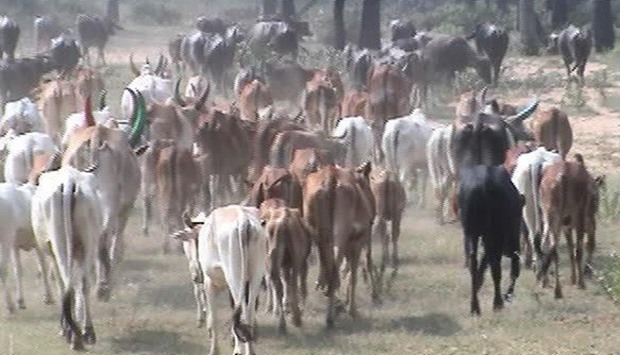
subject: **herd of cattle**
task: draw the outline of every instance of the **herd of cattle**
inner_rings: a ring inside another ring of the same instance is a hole
[[[35,19],[36,47],[43,52],[32,58],[14,58],[20,28],[11,19],[0,20],[0,49],[9,56],[0,66],[0,81],[6,103],[1,123],[5,183],[0,184],[0,275],[9,312],[16,312],[7,280],[9,260],[15,269],[18,308],[25,308],[21,277],[20,250],[35,250],[45,287],[45,303],[54,302],[48,278],[50,264],[59,286],[62,333],[76,350],[96,341],[89,301],[91,283],[100,302],[110,300],[115,273],[125,253],[123,235],[138,195],[144,204],[144,236],[155,222],[165,228],[162,249],[166,254],[174,246],[186,255],[196,300],[198,326],[207,323],[211,340],[210,354],[217,351],[215,295],[228,290],[233,310],[234,354],[254,353],[255,314],[261,289],[267,288],[268,307],[279,317],[280,331],[286,331],[286,314],[290,311],[295,326],[301,326],[311,249],[317,248],[319,268],[317,286],[326,295],[326,325],[331,327],[343,305],[350,316],[356,316],[357,278],[360,267],[374,301],[379,301],[388,263],[394,278],[399,267],[398,243],[400,226],[407,200],[424,206],[428,175],[436,197],[438,222],[461,220],[464,236],[465,263],[471,274],[471,314],[481,314],[477,295],[489,264],[495,286],[494,309],[499,309],[514,294],[521,263],[534,268],[539,282],[546,284],[551,263],[555,264],[555,297],[562,297],[558,264],[558,243],[565,234],[571,263],[571,282],[583,287],[594,249],[599,189],[605,179],[589,174],[582,156],[567,157],[574,138],[567,115],[555,107],[540,109],[537,99],[522,108],[487,98],[488,89],[462,95],[452,122],[445,124],[429,120],[410,95],[425,99],[428,85],[467,67],[474,67],[486,83],[497,83],[508,44],[506,32],[491,24],[480,24],[469,38],[417,32],[411,22],[393,22],[391,45],[378,53],[349,46],[345,51],[346,81],[335,68],[304,69],[296,60],[301,34],[309,34],[307,26],[274,20],[259,22],[249,33],[216,19],[198,18],[196,30],[170,40],[170,62],[162,56],[155,68],[148,62],[138,68],[130,57],[130,70],[135,76],[122,93],[118,117],[107,107],[105,83],[99,71],[88,67],[87,47],[99,47],[101,64],[106,40],[119,26],[100,17],[80,15],[77,20],[77,41],[50,16]],[[569,76],[576,69],[581,77],[589,49],[583,31],[571,26],[557,37],[557,45],[564,55]],[[231,89],[225,73],[233,67],[235,53],[249,38],[250,50],[292,54],[292,59],[265,60],[261,68],[245,67],[238,70]],[[506,294],[501,295],[501,256],[511,258],[511,282]],[[232,91],[233,100],[210,100],[212,87],[225,97]],[[179,79],[188,69],[192,74],[182,95]],[[341,281],[347,282],[344,303],[337,299]],[[41,83],[42,74],[55,70],[58,75]],[[379,245],[381,258],[373,260],[372,246]],[[94,111],[91,100],[102,98]],[[76,66],[83,52],[85,66]],[[477,52],[466,40],[475,39]]]

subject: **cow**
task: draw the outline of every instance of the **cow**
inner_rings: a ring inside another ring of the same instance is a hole
[[[582,84],[584,81],[584,72],[592,47],[592,33],[589,27],[579,28],[573,25],[570,25],[566,28],[556,37],[557,46],[562,56],[563,61],[567,71],[567,76],[570,80],[572,72],[576,72],[578,79]]]
[[[274,139],[271,148],[271,158],[270,165],[281,168],[286,168],[290,164],[294,150],[307,148],[324,149],[330,152],[336,162],[341,162],[345,154],[345,147],[340,137],[333,138],[327,136],[321,132],[317,132],[296,130],[292,130],[279,133]]]
[[[53,257],[62,300],[61,323],[62,333],[71,344],[73,350],[84,350],[84,344],[95,344],[96,338],[90,308],[89,296],[92,270],[94,266],[101,235],[104,231],[104,205],[98,189],[96,178],[92,172],[83,172],[71,167],[63,167],[58,170],[40,174],[38,187],[32,199],[32,226],[40,250],[48,250]],[[83,322],[82,326],[76,324],[76,317]]]
[[[428,70],[430,76],[442,76],[448,79],[449,82],[452,82],[457,71],[462,71],[470,67],[474,68],[482,80],[489,85],[492,82],[490,61],[488,57],[478,55],[474,49],[468,44],[465,38],[459,36],[455,37],[447,35],[435,35],[426,45],[422,50],[422,54],[426,61],[429,65]]]
[[[302,185],[298,178],[286,169],[282,168],[276,168],[269,166],[264,166],[262,173],[256,181],[252,185],[244,204],[249,206],[260,207],[265,200],[272,199],[280,199],[285,201],[287,207],[296,208],[301,208],[302,204]]]
[[[349,44],[345,47],[343,55],[345,62],[345,66],[351,88],[360,91],[367,89],[368,74],[373,64],[373,57],[371,52],[367,49],[358,48],[351,44]]]
[[[282,60],[284,61],[268,62],[265,63],[265,80],[271,91],[272,95],[274,101],[287,101],[295,105],[306,87],[306,83],[314,76],[314,72],[305,69],[295,62],[288,60]]]
[[[510,301],[515,289],[515,284],[520,272],[519,251],[520,253],[519,235],[522,213],[523,199],[511,181],[509,175],[501,165],[492,166],[488,165],[471,165],[461,169],[458,193],[458,205],[463,231],[466,257],[468,261],[471,278],[471,305],[470,310],[472,315],[481,315],[478,297],[478,293],[482,285],[485,270],[490,264],[494,287],[493,309],[497,311],[503,308],[505,298]],[[511,261],[510,285],[505,295],[501,295],[501,260],[502,256],[510,257]],[[484,252],[479,263],[478,259],[478,248],[481,241]]]
[[[567,114],[556,107],[551,108],[538,112],[530,122],[531,129],[533,133],[535,140],[545,147],[549,150],[556,150],[565,158],[572,147],[573,139],[572,129]]]
[[[45,133],[37,132],[24,133],[13,138],[5,145],[8,152],[5,160],[4,169],[4,180],[10,183],[19,185],[28,182],[33,168],[35,168],[37,159],[47,160],[52,156],[57,149],[51,137]]]
[[[168,56],[170,57],[170,61],[174,66],[177,73],[181,74],[183,59],[181,53],[181,48],[183,40],[186,34],[184,33],[178,33],[168,41]]]
[[[542,218],[540,210],[540,198],[539,185],[544,171],[546,167],[563,159],[558,153],[550,151],[541,146],[531,152],[521,154],[516,160],[516,164],[512,173],[512,182],[518,190],[524,197],[525,203],[523,211],[523,217],[525,224],[525,266],[537,265],[537,256],[534,252],[535,240],[541,238],[542,232]]]
[[[364,116],[370,123],[373,133],[375,157],[379,162],[383,161],[383,157],[380,146],[386,122],[391,119],[398,117],[404,116],[410,111],[409,102],[409,95],[411,88],[410,83],[403,73],[396,67],[390,64],[379,64],[372,67],[368,75],[368,91],[369,95]]]
[[[44,130],[43,122],[39,114],[36,104],[31,101],[29,97],[25,97],[20,100],[6,103],[4,109],[4,114],[0,120],[0,136],[3,136],[8,133],[18,135],[32,131],[41,132]]]
[[[259,111],[273,104],[273,100],[269,88],[262,82],[256,79],[243,86],[239,94],[238,102],[242,119],[251,120],[258,120],[259,115]]]
[[[44,255],[36,243],[31,220],[31,204],[35,186],[31,184],[17,185],[10,183],[0,183],[0,217],[2,221],[2,238],[0,238],[0,247],[2,256],[0,260],[0,278],[2,282],[9,313],[14,313],[15,309],[6,280],[9,261],[11,261],[15,274],[17,294],[17,305],[19,309],[26,309],[23,291],[22,278],[22,265],[19,251],[29,251],[34,249],[42,275],[44,287],[44,304],[52,304],[53,300],[50,285],[48,280],[47,265],[44,261]]]
[[[200,171],[190,149],[183,147],[176,146],[174,141],[157,139],[151,142],[144,154],[145,165],[143,175],[156,178],[154,182],[160,214],[160,222],[165,231],[162,247],[163,253],[167,254],[170,250],[170,240],[169,235],[183,226],[183,213],[192,214],[195,209],[201,181]]]
[[[566,237],[568,252],[571,265],[571,284],[577,284],[579,288],[585,289],[584,272],[585,268],[584,253],[584,233],[594,233],[595,217],[598,200],[598,187],[602,178],[594,178],[588,171],[580,154],[575,154],[574,159],[567,161],[557,161],[546,168],[542,176],[539,189],[543,224],[543,230],[542,239],[537,246],[538,259],[537,280],[545,284],[549,267],[553,261],[555,267],[554,274],[555,280],[554,293],[556,300],[563,297],[559,276],[559,263],[558,246],[563,233]],[[588,260],[594,245],[594,239],[591,234],[588,245]],[[576,236],[576,244],[573,238],[573,231]]]
[[[318,171],[321,167],[329,165],[334,165],[335,163],[333,156],[330,152],[324,149],[305,148],[303,149],[298,149],[294,150],[292,159],[289,165],[288,170],[300,183],[302,187],[305,185],[306,179],[309,174]]]
[[[3,105],[7,102],[12,101],[16,101],[26,96],[30,95],[32,90],[38,85],[40,80],[43,75],[53,70],[53,65],[48,55],[38,55],[34,57],[19,58],[13,61],[0,60],[0,104]]]
[[[51,136],[59,144],[61,140],[64,123],[65,118],[78,111],[75,85],[72,81],[58,78],[58,79],[47,82],[42,85],[38,98],[38,106],[44,120],[45,132]]]
[[[223,20],[221,18],[217,17],[210,18],[205,16],[199,16],[196,20],[195,25],[196,29],[202,32],[207,33],[216,33],[221,35],[225,34],[227,27]]]
[[[386,168],[397,176],[399,180],[402,184],[407,186],[409,191],[415,189],[417,193],[418,205],[423,207],[425,203],[426,181],[427,177],[428,165],[426,150],[427,143],[433,131],[439,125],[429,121],[421,110],[415,109],[410,115],[390,120],[386,124],[381,143],[381,149],[385,158]]]
[[[281,21],[263,21],[255,23],[248,33],[248,44],[254,53],[264,57],[272,51],[279,55],[284,55],[289,54],[295,62],[298,55],[300,38],[304,33],[300,33],[289,23]]]
[[[0,19],[0,58],[1,60],[6,52],[8,62],[14,61],[15,57],[15,52],[19,38],[20,34],[20,28],[16,21],[6,16],[2,16]]]
[[[347,305],[349,314],[353,317],[357,316],[356,295],[357,273],[359,260],[363,249],[367,249],[367,266],[369,270],[374,270],[370,258],[370,240],[375,211],[374,199],[369,185],[370,163],[366,163],[362,167],[355,169],[340,168],[334,165],[327,165],[312,173],[307,176],[303,191],[304,200],[303,205],[303,217],[316,236],[320,262],[319,281],[319,286],[324,287],[328,298],[327,302],[326,323],[328,328],[333,327],[335,318],[335,292],[339,285],[339,268],[344,260],[348,268]],[[375,291],[373,286],[373,297]]]
[[[438,222],[443,225],[448,218],[449,208],[448,199],[456,182],[456,171],[451,158],[452,150],[451,145],[452,143],[453,125],[447,125],[433,130],[427,142],[426,149],[429,177],[434,190],[434,195],[438,201],[437,212]]]
[[[209,354],[218,353],[218,336],[215,321],[217,317],[215,296],[223,291],[229,291],[232,298],[233,311],[232,330],[235,354],[253,354],[255,337],[255,310],[262,280],[266,273],[266,264],[267,260],[266,249],[267,241],[257,208],[233,205],[214,209],[205,219],[187,221],[189,231],[200,228],[198,233],[174,233],[174,237],[183,240],[186,256],[199,281],[203,283],[206,296],[207,326],[211,339]]]
[[[73,114],[66,118],[65,123],[65,130],[63,134],[60,142],[62,146],[66,146],[74,133],[86,127],[88,123],[86,121],[86,112],[79,112]],[[108,124],[113,118],[111,113],[108,107],[106,107],[101,110],[91,112],[92,113],[95,124],[104,125]]]
[[[104,51],[110,37],[115,34],[115,30],[120,28],[113,20],[97,15],[93,15],[79,14],[76,19],[76,23],[77,33],[82,53],[87,65],[90,66],[91,62],[89,52],[89,47],[95,47],[98,51],[98,61],[105,66],[106,64]]]
[[[368,93],[364,91],[354,90],[349,90],[343,98],[341,109],[341,114],[343,117],[364,116],[368,99]]]
[[[150,106],[157,104],[165,104],[167,100],[173,96],[173,84],[171,80],[158,75],[149,64],[144,64],[139,73],[126,87],[127,88],[140,93],[144,97],[148,112],[154,110]],[[128,118],[134,110],[133,104],[134,100],[129,91],[125,90],[121,97],[121,109],[123,117]]]
[[[360,166],[365,162],[372,158],[373,140],[372,130],[361,115],[356,117],[345,117],[341,118],[336,127],[332,133],[332,137],[336,137],[341,140],[346,150],[343,163],[344,167],[354,168]]]
[[[132,124],[131,131],[129,135],[117,128],[111,128],[96,124],[88,99],[84,109],[87,126],[75,131],[69,138],[62,156],[61,163],[63,167],[68,165],[83,169],[87,166],[97,164],[98,168],[94,173],[101,195],[101,200],[105,207],[104,214],[104,233],[101,238],[98,247],[97,270],[97,298],[102,301],[109,301],[113,282],[112,277],[113,268],[122,259],[124,251],[124,231],[130,214],[140,189],[141,174],[137,157],[133,150],[137,144],[139,137],[142,133],[146,124],[144,100],[138,93],[137,111],[131,120]]]
[[[403,39],[414,37],[417,33],[416,28],[412,21],[396,20],[390,22],[391,41],[394,42]]]
[[[485,54],[488,58],[490,62],[492,70],[492,74],[491,83],[496,86],[497,84],[501,70],[502,63],[508,48],[509,38],[508,33],[503,29],[492,23],[486,22],[484,23],[477,24],[473,32],[466,37],[467,40],[475,39],[477,51],[479,55]]]
[[[300,304],[303,304],[307,296],[307,289],[308,257],[310,253],[312,233],[302,217],[300,209],[285,207],[268,207],[273,204],[273,199],[262,202],[260,209],[267,239],[267,270],[268,282],[273,289],[273,298],[275,306],[275,312],[279,319],[279,333],[286,333],[285,309],[292,311],[292,323],[298,327],[302,324]]]
[[[99,71],[90,68],[80,67],[74,71],[75,79],[76,101],[77,107],[84,107],[85,101],[87,97],[100,98],[100,110],[103,110],[105,106],[105,96],[107,93],[102,75]]]
[[[373,238],[380,241],[382,257],[379,266],[380,275],[378,279],[382,280],[385,271],[387,267],[388,260],[391,260],[392,270],[392,279],[396,276],[399,266],[398,242],[400,237],[401,220],[406,206],[406,195],[405,190],[397,175],[385,169],[375,169],[371,175],[370,182],[371,189],[376,203],[376,214],[373,233]],[[390,234],[387,230],[387,223],[390,222]],[[390,243],[392,248],[391,259],[389,253]]]
[[[35,16],[34,25],[34,37],[36,52],[39,53],[47,51],[51,48],[51,41],[62,34],[64,30],[57,16],[51,14],[47,14],[42,16]]]
[[[80,49],[75,38],[66,33],[63,33],[58,36],[51,39],[50,53],[50,59],[54,67],[59,73],[61,77],[65,77],[74,70],[77,66],[81,57]]]

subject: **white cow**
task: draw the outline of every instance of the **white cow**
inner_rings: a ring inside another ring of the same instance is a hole
[[[346,148],[346,153],[344,166],[354,168],[360,166],[365,162],[371,160],[373,147],[373,139],[372,130],[365,121],[363,117],[343,117],[338,123],[332,134],[332,137],[339,137]]]
[[[65,147],[68,141],[74,132],[87,126],[86,120],[84,111],[79,113],[75,113],[66,118],[65,123],[65,130],[62,137],[61,141],[61,145]],[[106,125],[114,119],[108,107],[106,107],[102,110],[92,111],[94,120],[96,124]]]
[[[21,186],[9,183],[0,183],[0,280],[2,281],[9,313],[13,313],[15,309],[6,280],[8,269],[8,262],[10,257],[14,271],[17,293],[17,304],[20,309],[25,309],[25,302],[23,294],[22,269],[20,250],[30,251],[35,250],[44,284],[44,301],[47,305],[52,303],[52,297],[48,277],[47,266],[44,262],[44,258],[41,250],[36,243],[31,221],[31,202],[35,189],[35,185],[27,184]]]
[[[97,254],[99,239],[103,232],[103,207],[94,174],[80,171],[72,167],[67,166],[55,171],[43,173],[39,179],[39,185],[32,199],[32,224],[39,248],[51,249],[61,292],[62,306],[61,324],[63,333],[71,343],[71,347],[76,350],[83,349],[84,343],[91,344],[95,343],[96,339],[90,311],[90,292],[91,276]],[[82,329],[77,325],[75,316],[83,325]]]
[[[536,263],[536,253],[533,252],[534,248],[534,240],[536,236],[542,236],[542,218],[540,208],[540,202],[539,185],[544,169],[551,164],[562,159],[561,155],[555,152],[549,151],[544,147],[540,147],[533,151],[520,155],[517,159],[516,165],[512,177],[512,182],[518,190],[525,198],[525,204],[523,208],[523,217],[526,227],[526,265],[531,265]]]
[[[140,75],[127,85],[127,88],[141,92],[144,98],[147,107],[153,103],[163,103],[173,96],[173,84],[170,79],[166,79],[154,74],[149,64],[144,64],[140,73]],[[130,117],[133,111],[133,100],[131,94],[124,89],[121,99],[121,109],[123,117],[126,118]]]
[[[427,164],[426,145],[434,129],[438,128],[438,124],[427,120],[423,112],[419,109],[415,109],[412,113],[406,116],[390,120],[386,124],[381,144],[381,148],[385,157],[386,168],[397,175],[403,185],[407,186],[409,191],[413,189],[417,190],[420,206],[424,206],[427,172]]]
[[[427,143],[426,150],[428,165],[429,175],[435,196],[438,200],[438,206],[437,213],[440,225],[445,222],[449,214],[449,205],[447,201],[456,178],[456,173],[454,168],[451,163],[451,140],[453,129],[453,125],[448,125],[437,129],[433,131]]]
[[[214,299],[217,293],[229,290],[233,298],[234,308],[233,322],[234,354],[254,354],[254,338],[255,310],[261,283],[266,271],[266,239],[257,208],[234,205],[216,208],[208,217],[188,223],[189,229],[194,229],[198,225],[202,225],[198,233],[177,233],[173,236],[183,240],[185,252],[190,264],[190,270],[200,270],[202,277],[206,294],[207,324],[211,339],[210,354],[217,354],[218,348],[215,321],[217,317]],[[201,302],[198,295],[196,301]],[[244,344],[245,351],[241,352]]]
[[[21,100],[6,103],[4,109],[4,114],[0,122],[0,135],[4,135],[9,132],[18,135],[28,132],[44,132],[44,125],[37,108],[36,104],[26,97],[20,99]]]
[[[34,132],[30,132],[8,139],[4,147],[7,151],[7,156],[5,160],[4,173],[4,178],[6,182],[10,182],[16,184],[26,183],[28,180],[33,168],[36,164],[37,159],[42,159],[46,160],[53,155],[57,149],[51,137],[47,133]]]

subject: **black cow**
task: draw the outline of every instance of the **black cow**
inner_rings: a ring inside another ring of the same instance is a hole
[[[81,57],[80,50],[76,40],[66,33],[65,33],[54,39],[51,42],[50,56],[51,62],[55,69],[63,76],[71,72],[77,65]]]
[[[567,71],[567,75],[569,79],[574,70],[582,83],[584,79],[584,73],[586,64],[592,49],[592,33],[589,27],[580,28],[570,25],[559,34],[556,38],[552,37],[551,40],[556,42],[556,46],[561,54]]]
[[[12,19],[5,16],[0,19],[0,60],[6,52],[9,61],[13,61],[15,57],[15,52],[18,41],[20,34],[20,28],[18,24]]]
[[[471,278],[471,315],[481,315],[478,293],[483,283],[483,278],[486,268],[490,264],[494,287],[494,298],[493,307],[495,311],[503,308],[504,300],[501,293],[501,257],[505,256],[511,258],[511,282],[504,297],[510,301],[515,289],[515,284],[520,272],[520,227],[524,200],[512,182],[508,173],[502,166],[475,165],[462,169],[458,193],[458,207],[464,235],[465,250],[468,261]],[[477,256],[480,241],[482,241],[483,253],[479,265]]]
[[[493,71],[492,76],[492,83],[497,84],[501,68],[502,62],[508,49],[509,37],[507,32],[503,29],[491,23],[483,23],[477,25],[475,29],[467,38],[469,40],[474,38],[478,54],[485,54],[489,59]]]
[[[255,24],[251,29],[248,36],[249,45],[253,52],[257,53],[263,58],[270,52],[274,52],[279,55],[285,55],[290,54],[293,60],[296,60],[298,55],[300,38],[304,35],[306,31],[302,32],[298,31],[295,26],[283,21],[263,21]]]
[[[300,96],[304,91],[307,83],[312,77],[313,72],[305,69],[295,61],[288,60],[265,62],[264,71],[264,76],[272,94],[273,100],[277,101],[282,100],[294,103],[298,102]]]
[[[422,50],[422,54],[430,65],[428,69],[431,75],[447,77],[450,82],[452,82],[456,72],[465,70],[467,68],[474,68],[482,80],[487,84],[491,84],[491,66],[489,58],[477,54],[464,37],[445,35],[434,35],[430,41],[426,44]]]
[[[219,34],[223,36],[226,32],[227,26],[221,18],[217,17],[210,18],[205,16],[199,16],[196,21],[196,28],[200,31],[207,33],[215,33]]]
[[[367,49],[362,49],[352,44],[348,44],[344,49],[345,69],[347,73],[348,80],[353,88],[357,90],[361,90],[365,89],[370,69],[372,67],[374,59],[372,53]]]
[[[40,80],[43,75],[51,71],[54,67],[48,55],[38,55],[34,57],[21,58],[11,61],[4,60],[0,62],[0,104],[4,105],[4,103],[21,99],[22,97],[29,96],[32,90],[38,85]]]
[[[414,37],[417,33],[416,28],[412,21],[397,20],[393,20],[390,24],[391,37],[391,41],[394,42],[398,40],[406,39]]]
[[[90,65],[91,61],[90,62],[89,47],[95,47],[98,51],[98,58],[103,65],[106,65],[104,51],[110,36],[114,35],[116,29],[123,29],[110,19],[96,15],[79,14],[76,18],[76,23],[77,33],[82,53],[87,65]]]
[[[58,18],[54,15],[47,14],[42,16],[36,16],[34,23],[34,29],[35,45],[37,53],[43,52],[50,49],[51,45],[51,40],[59,36],[63,33],[63,28]]]

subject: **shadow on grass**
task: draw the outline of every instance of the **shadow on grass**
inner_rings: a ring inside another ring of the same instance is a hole
[[[204,347],[197,344],[187,342],[180,339],[180,335],[176,333],[162,330],[136,330],[123,335],[125,336],[112,339],[112,351],[119,352],[165,354],[193,354],[200,353],[205,351]]]
[[[411,332],[422,332],[423,334],[437,336],[451,336],[457,333],[462,327],[450,317],[444,314],[436,313],[430,313],[420,317],[414,316],[406,316],[399,318],[393,320],[387,324],[387,328],[391,329],[396,328],[402,328]]]

